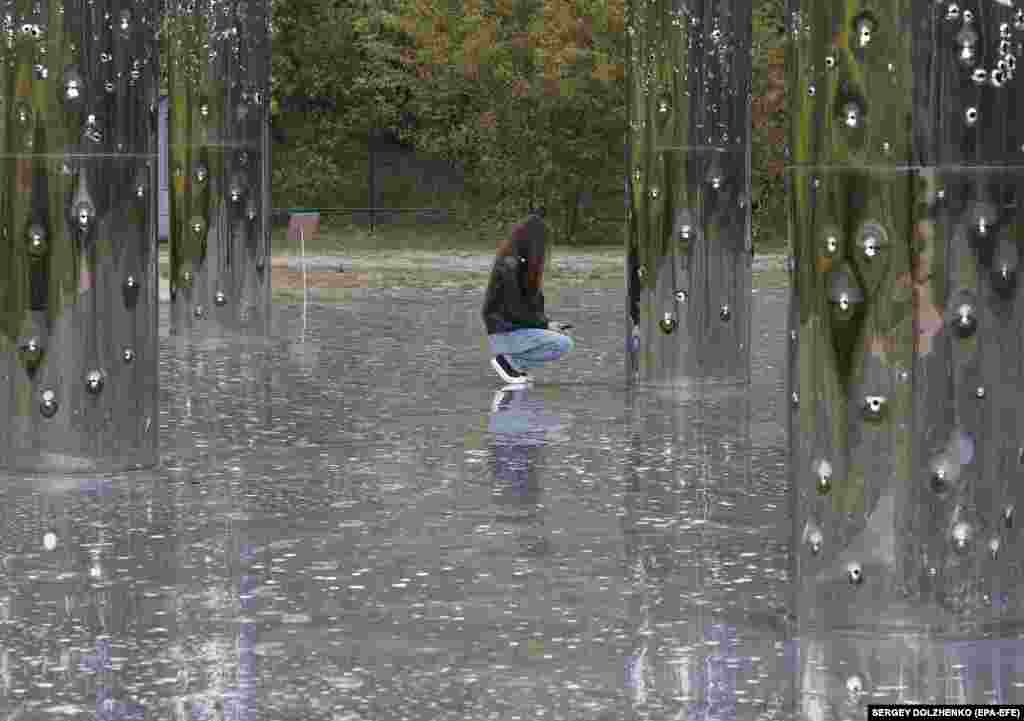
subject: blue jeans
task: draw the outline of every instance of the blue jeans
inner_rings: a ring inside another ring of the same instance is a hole
[[[504,333],[490,334],[488,338],[494,356],[504,354],[515,368],[526,371],[562,357],[573,349],[574,343],[569,336],[545,329],[527,328]]]

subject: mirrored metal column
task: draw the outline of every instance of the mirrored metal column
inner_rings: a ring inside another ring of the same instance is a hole
[[[627,236],[627,360],[629,379],[663,384],[689,376],[711,376],[749,381],[751,281],[750,186],[750,90],[752,18],[750,0],[709,0],[687,4],[674,0],[630,0],[629,9]]]
[[[902,520],[911,542],[902,572],[923,599],[960,618],[970,615],[1000,623],[1024,619],[1021,572],[1024,555],[1015,514],[1024,495],[1019,478],[1024,470],[1024,299],[1018,282],[1020,250],[1024,237],[1024,78],[1015,75],[1024,37],[1024,9],[1012,9],[993,2],[961,4],[958,16],[952,3],[938,6],[915,0],[914,67],[927,58],[933,70],[915,90],[914,160],[922,165],[913,218],[914,285],[917,343],[913,372],[915,435],[911,471],[911,509]]]
[[[910,0],[900,0],[867,12],[839,0],[794,5],[790,14],[791,48],[788,86],[792,101],[790,196],[791,234],[795,263],[791,342],[792,484],[797,498],[795,534],[801,620],[839,623],[851,626],[874,623],[888,612],[896,612],[895,567],[894,507],[907,507],[909,487],[902,479],[910,471],[913,313],[909,289],[913,177],[909,174],[911,105]],[[822,594],[836,594],[839,588],[847,593],[824,604]],[[859,592],[870,577],[869,592]]]
[[[826,649],[844,647],[847,658],[805,659],[803,669],[819,685],[804,688],[805,696],[848,698],[850,688],[877,703],[887,699],[877,692],[890,681],[868,672],[879,641],[834,640],[845,630],[880,636],[897,628],[941,633],[992,634],[1022,618],[1021,553],[1015,514],[1024,455],[1020,438],[1024,360],[1021,347],[1023,307],[1017,285],[1024,133],[1019,126],[1023,87],[1014,75],[1024,33],[1024,12],[989,2],[934,3],[929,0],[896,0],[882,4],[791,0],[789,19],[792,38],[788,83],[792,99],[790,206],[795,263],[790,362],[791,446],[797,622]],[[964,684],[920,701],[992,702],[992,684]],[[843,660],[846,679],[832,675],[825,689],[810,671]],[[1003,702],[1020,701],[1021,689],[996,680]]]
[[[202,3],[169,0],[164,27],[170,98],[169,121],[171,288],[171,323],[174,334],[215,325],[225,328],[266,332],[270,306],[269,147],[269,0],[214,0]]]
[[[0,467],[38,470],[124,468],[152,465],[157,461],[157,374],[156,169],[155,98],[157,75],[154,3],[119,0],[72,0],[25,3],[6,0],[0,8],[0,368]]]

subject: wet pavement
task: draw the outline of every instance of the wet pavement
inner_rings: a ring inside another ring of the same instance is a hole
[[[345,304],[310,306],[279,305],[269,339],[222,336],[190,344],[172,337],[162,332],[162,468],[110,477],[8,477],[0,486],[3,535],[0,545],[0,713],[4,718],[393,721],[864,718],[864,703],[902,700],[1019,700],[1024,682],[1019,641],[999,637],[951,646],[927,638],[795,639],[788,629],[790,527],[784,418],[785,291],[762,291],[755,296],[753,379],[749,388],[697,384],[672,390],[626,388],[623,293],[570,288],[549,294],[552,315],[575,324],[576,351],[560,364],[538,371],[534,387],[504,393],[488,365],[478,312],[480,291],[357,290]]]

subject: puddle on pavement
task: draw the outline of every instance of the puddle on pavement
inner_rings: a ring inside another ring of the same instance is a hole
[[[534,719],[831,719],[868,702],[896,700],[909,689],[955,701],[943,679],[958,677],[962,698],[973,700],[998,687],[1004,701],[1019,700],[1024,677],[1014,641],[954,646],[908,639],[794,639],[787,631],[790,528],[783,401],[786,297],[782,291],[756,294],[754,380],[749,389],[694,385],[680,391],[626,388],[623,331],[620,294],[564,289],[558,302],[576,327],[577,351],[558,366],[539,371],[536,387],[505,393],[488,367],[475,293],[374,292],[337,306],[313,305],[303,330],[301,308],[279,305],[272,339],[219,338],[189,345],[162,335],[162,468],[111,477],[15,477],[3,487],[0,595],[0,710],[10,718],[435,720]]]

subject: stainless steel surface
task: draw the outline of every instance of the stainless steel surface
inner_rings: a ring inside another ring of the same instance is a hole
[[[175,332],[203,334],[213,325],[258,332],[268,323],[271,286],[270,257],[269,46],[270,0],[220,0],[208,4],[168,0],[164,41],[169,79],[169,120],[171,289],[172,323]]]
[[[696,4],[636,1],[629,3],[628,51],[627,250],[627,372],[632,379],[650,383],[672,383],[688,377],[731,378],[742,382],[749,379],[751,276],[750,139],[751,4],[749,0],[710,0]]]
[[[88,3],[1,3],[4,42],[0,43],[0,178],[0,426],[0,467],[37,470],[123,468],[151,465],[157,461],[157,324],[155,95],[158,63],[153,5],[125,0],[98,0]]]
[[[795,259],[789,385],[795,619],[802,634],[822,640],[802,659],[802,693],[810,719],[845,718],[848,683],[865,690],[857,698],[985,703],[1020,693],[988,671],[971,677],[941,647],[952,640],[987,639],[989,664],[999,667],[1000,643],[1013,645],[1024,613],[1020,592],[1022,551],[1018,525],[1007,521],[1021,502],[1022,441],[1023,307],[1016,283],[1021,230],[1018,208],[1022,177],[1021,80],[1008,70],[1020,53],[1018,11],[995,2],[953,3],[903,0],[866,7],[841,1],[792,1],[789,10],[789,83],[792,113],[790,188],[791,228]],[[815,673],[818,663],[846,664],[848,677]],[[947,684],[925,679],[948,673]]]

